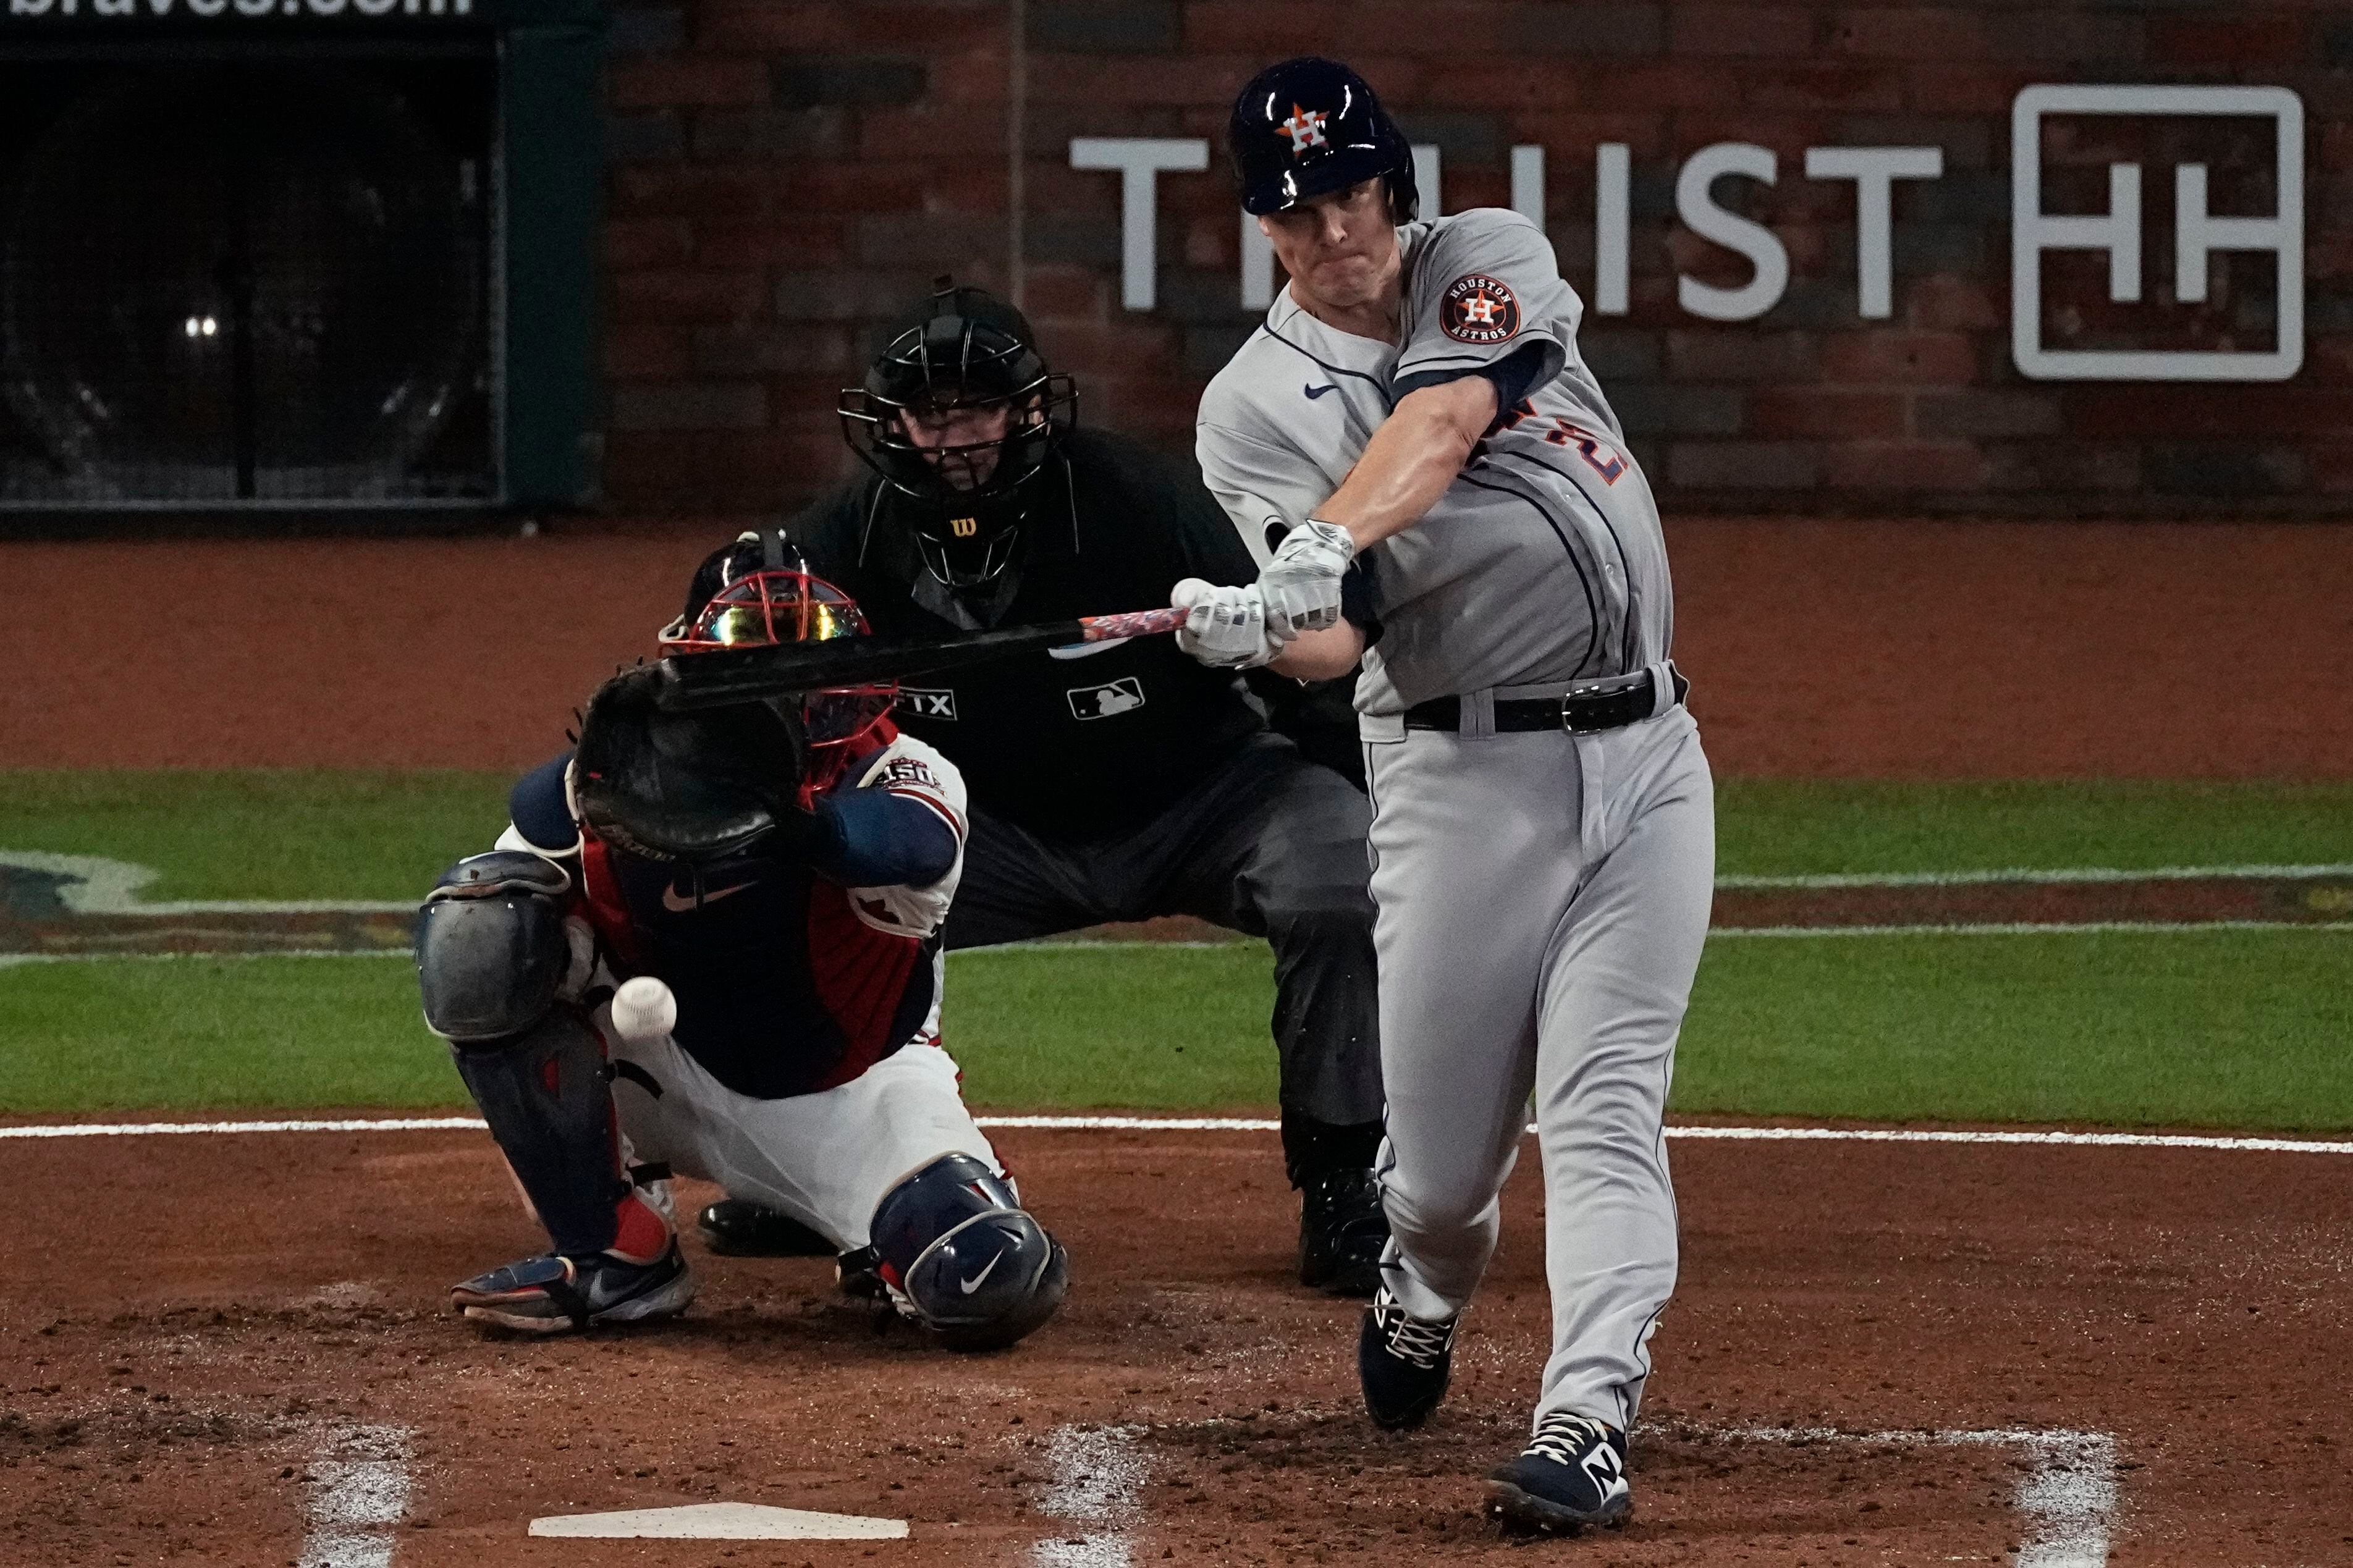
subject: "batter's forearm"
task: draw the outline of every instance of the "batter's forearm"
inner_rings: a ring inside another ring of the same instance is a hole
[[[1333,679],[1349,673],[1362,658],[1365,644],[1363,631],[1356,626],[1345,621],[1323,630],[1303,632],[1284,646],[1282,652],[1268,665],[1275,673],[1303,681]]]
[[[1440,497],[1461,471],[1497,411],[1495,386],[1483,375],[1472,375],[1409,393],[1374,434],[1356,465],[1337,490],[1313,516],[1345,528],[1359,551],[1413,526]]]

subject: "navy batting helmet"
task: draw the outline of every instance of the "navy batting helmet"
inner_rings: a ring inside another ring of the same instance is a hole
[[[1229,146],[1246,211],[1258,216],[1285,210],[1309,196],[1342,190],[1376,176],[1387,179],[1395,221],[1411,221],[1418,203],[1410,144],[1362,78],[1344,64],[1307,56],[1284,61],[1263,69],[1240,91],[1229,119]]]

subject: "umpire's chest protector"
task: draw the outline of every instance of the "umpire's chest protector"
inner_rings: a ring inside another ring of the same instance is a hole
[[[1183,795],[1264,724],[1230,671],[1210,670],[1179,651],[1170,637],[1152,637],[1011,658],[907,682],[893,718],[904,731],[935,746],[961,770],[977,807],[1058,839],[1103,837],[1141,825]],[[1074,442],[1068,491],[1050,490],[1025,541],[1017,588],[998,624],[1015,625],[1164,605],[1176,581],[1197,573],[1162,494],[1167,476],[1134,469],[1123,449]],[[868,585],[859,597],[880,636],[935,636],[954,628],[917,602],[903,573],[894,584]]]

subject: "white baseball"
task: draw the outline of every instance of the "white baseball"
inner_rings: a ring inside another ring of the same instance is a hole
[[[678,1009],[675,996],[665,982],[652,976],[639,976],[624,982],[615,992],[609,1007],[614,1030],[626,1040],[636,1042],[655,1040],[669,1035],[675,1026]]]

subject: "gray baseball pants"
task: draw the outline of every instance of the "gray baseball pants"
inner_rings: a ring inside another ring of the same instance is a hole
[[[1714,871],[1714,788],[1694,721],[1682,707],[1603,733],[1477,733],[1487,693],[1466,697],[1464,733],[1403,730],[1398,721],[1366,720],[1387,1133],[1378,1165],[1392,1237],[1384,1279],[1408,1313],[1441,1320],[1468,1304],[1497,1244],[1500,1191],[1514,1164],[1533,1092],[1544,1179],[1553,1341],[1535,1414],[1577,1413],[1630,1429],[1651,1363],[1646,1342],[1674,1288],[1677,1268],[1676,1218],[1662,1126],[1678,1035],[1708,925]]]

